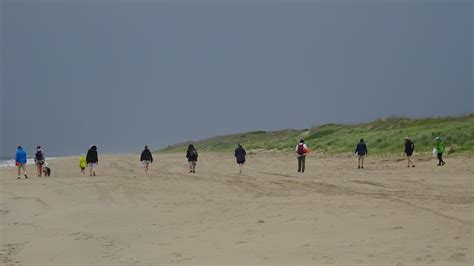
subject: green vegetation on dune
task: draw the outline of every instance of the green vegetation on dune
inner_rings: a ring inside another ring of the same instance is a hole
[[[404,140],[407,135],[415,142],[417,152],[431,152],[435,144],[433,139],[439,135],[445,142],[449,154],[457,153],[468,154],[474,154],[474,115],[460,117],[451,117],[420,119],[412,119],[395,117],[384,120],[379,119],[367,124],[347,125],[329,124],[302,130],[285,130],[268,132],[264,131],[257,131],[216,137],[205,140],[193,142],[200,151],[232,151],[238,143],[242,143],[247,150],[268,150],[289,151],[293,150],[299,139],[303,138],[308,146],[317,152],[331,154],[352,153],[359,138],[364,138],[369,148],[369,154],[399,154],[403,152],[404,146]],[[183,143],[170,146],[162,150],[166,152],[181,152],[185,150],[188,143]]]

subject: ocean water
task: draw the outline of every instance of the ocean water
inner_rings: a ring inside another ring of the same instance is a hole
[[[0,167],[4,167],[13,166],[15,165],[15,162],[13,158],[5,156],[0,156]]]
[[[15,166],[15,162],[14,157],[0,157],[0,167],[8,167]],[[30,158],[28,158],[27,161],[27,165],[34,164],[34,159]],[[47,161],[56,159],[56,157],[46,157],[46,164],[47,162]]]

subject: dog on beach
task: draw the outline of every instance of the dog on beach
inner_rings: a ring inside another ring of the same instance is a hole
[[[44,176],[45,176],[49,177],[51,174],[51,170],[48,166],[44,166],[46,167],[43,167],[43,172]]]

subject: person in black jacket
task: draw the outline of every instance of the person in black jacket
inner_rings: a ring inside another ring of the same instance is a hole
[[[88,151],[86,157],[87,166],[88,166],[90,172],[90,176],[96,176],[95,169],[97,167],[98,161],[97,147],[94,145],[92,145]]]
[[[360,139],[360,141],[357,145],[355,151],[355,152],[358,156],[358,169],[363,169],[364,167],[364,158],[368,153],[367,147],[363,139]]]
[[[195,168],[197,163],[198,157],[198,153],[194,146],[191,143],[188,147],[186,155],[187,160],[188,158],[189,166],[190,168],[189,173],[195,173]]]
[[[239,166],[239,173],[242,173],[242,169],[244,164],[246,160],[246,152],[244,148],[243,148],[241,144],[238,144],[238,146],[235,150],[235,152],[234,154],[236,158],[237,163]]]
[[[152,154],[149,149],[147,145],[145,145],[144,149],[141,154],[140,159],[144,167],[145,173],[148,173],[149,165],[151,163],[153,163],[153,158]]]
[[[413,142],[407,137],[406,136],[405,143],[405,148],[404,153],[405,151],[407,158],[408,164],[407,168],[408,166],[409,168],[411,163],[412,167],[416,167],[415,166],[411,159],[412,155],[414,151],[415,146]]]
[[[35,160],[34,158],[35,165],[36,163],[38,177],[41,177],[43,172],[43,166],[45,163],[45,158],[44,153],[41,147],[42,146],[37,146],[37,148],[35,154]]]

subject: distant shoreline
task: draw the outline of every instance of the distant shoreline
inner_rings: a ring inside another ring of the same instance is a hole
[[[7,167],[11,167],[15,166],[15,160],[13,159],[9,159],[5,160],[0,160],[0,168]],[[27,165],[35,164],[34,163],[34,159],[30,158],[28,159],[27,160]],[[55,159],[61,158],[63,157],[48,157],[47,156],[46,161],[56,160]]]

